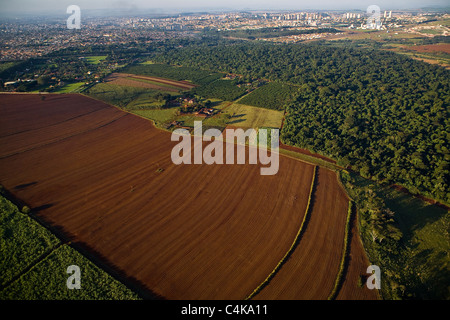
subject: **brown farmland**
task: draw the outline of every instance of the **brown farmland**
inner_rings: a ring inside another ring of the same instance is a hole
[[[450,54],[450,44],[446,43],[441,43],[437,44],[426,45],[406,46],[402,46],[403,49],[411,50],[419,52],[428,53],[438,53],[442,52],[445,53]]]
[[[121,111],[104,103],[79,95],[47,95],[43,101],[38,95],[0,94],[0,184],[32,208],[35,215],[56,229],[61,230],[73,243],[80,243],[89,248],[91,253],[118,269],[128,278],[137,280],[150,291],[167,299],[243,299],[266,278],[291,246],[304,217],[314,166],[280,155],[279,172],[274,176],[260,176],[260,165],[174,165],[171,160],[171,149],[177,142],[170,141],[170,133],[155,128],[149,121]],[[336,182],[335,173],[320,168],[310,219],[301,241],[291,257],[258,297],[327,298],[334,282],[342,249],[347,198]],[[301,286],[308,294],[296,287],[290,288],[286,280],[291,277],[302,279]],[[291,260],[303,265],[291,266]],[[310,275],[309,281],[302,273]]]
[[[327,299],[333,288],[337,275],[342,255],[344,240],[344,232],[348,207],[348,199],[338,183],[334,172],[320,168],[317,174],[316,184],[310,217],[306,225],[306,229],[294,252],[271,282],[257,295],[254,299]]]
[[[120,73],[113,73],[104,80],[110,83],[119,85],[135,87],[154,89],[165,91],[169,91],[176,92],[185,90],[189,90],[195,87],[195,85],[189,82],[185,81],[178,81],[156,77],[142,76],[132,74]],[[146,81],[139,81],[144,80]]]

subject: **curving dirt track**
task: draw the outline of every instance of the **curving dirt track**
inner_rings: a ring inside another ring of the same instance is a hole
[[[260,176],[259,165],[173,165],[170,156],[172,148],[177,142],[171,142],[169,133],[156,129],[150,122],[105,104],[80,95],[47,95],[43,102],[38,95],[15,95],[0,95],[0,181],[13,195],[27,203],[37,215],[53,227],[63,231],[74,242],[83,243],[96,255],[123,272],[127,277],[135,279],[156,294],[169,299],[242,299],[266,277],[289,248],[301,223],[304,214],[314,167],[286,157],[280,157],[280,170],[276,176]]]
[[[306,225],[306,229],[296,248],[291,256],[272,280],[254,299],[280,299],[285,300],[302,299],[327,299],[333,288],[338,272],[344,241],[344,233],[348,207],[348,198],[338,184],[336,174],[329,170],[318,168],[315,190],[309,219]]]
[[[318,158],[333,164],[336,164],[336,161],[321,155],[313,153],[305,149],[302,149],[298,147],[292,146],[287,145],[280,143],[280,148],[290,151],[292,151],[300,153],[317,158]]]
[[[352,224],[350,248],[348,262],[348,268],[343,281],[342,286],[335,300],[375,300],[379,299],[377,291],[368,289],[367,286],[359,287],[358,281],[360,276],[365,276],[364,280],[370,275],[366,273],[367,267],[371,264],[366,256],[358,231],[358,221],[353,218]]]

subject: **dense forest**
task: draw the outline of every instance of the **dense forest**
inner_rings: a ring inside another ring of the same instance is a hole
[[[281,136],[282,142],[312,150],[338,160],[340,164],[351,167],[364,177],[383,182],[401,184],[414,193],[421,193],[450,204],[450,195],[448,186],[449,164],[449,119],[450,91],[449,85],[450,71],[440,67],[431,65],[397,54],[380,50],[338,47],[324,43],[281,45],[258,43],[235,43],[231,45],[195,45],[179,48],[164,47],[154,51],[152,59],[161,62],[236,74],[261,79],[275,80],[298,85],[299,89],[294,101],[286,106],[286,117]]]

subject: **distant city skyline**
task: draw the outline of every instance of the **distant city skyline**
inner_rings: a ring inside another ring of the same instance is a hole
[[[162,13],[165,11],[170,12],[191,12],[221,10],[315,10],[364,10],[370,5],[377,5],[383,10],[401,10],[416,9],[426,7],[449,7],[448,0],[433,0],[429,1],[419,0],[343,0],[339,1],[325,0],[320,1],[302,0],[280,0],[276,1],[262,0],[233,0],[221,1],[195,0],[187,2],[180,0],[166,0],[162,2],[158,1],[134,0],[127,1],[123,0],[46,0],[42,1],[36,0],[0,0],[0,12],[4,13],[35,13],[37,14],[54,13],[65,10],[69,5],[78,5],[83,10],[123,10],[128,11],[151,10]]]

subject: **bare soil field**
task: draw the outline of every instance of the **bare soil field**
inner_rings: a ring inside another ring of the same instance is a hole
[[[314,166],[280,155],[279,172],[273,176],[260,176],[260,165],[173,165],[170,151],[179,142],[171,142],[170,133],[156,128],[148,121],[101,102],[79,95],[47,95],[43,101],[39,95],[21,94],[0,94],[0,184],[32,208],[34,214],[69,240],[88,249],[88,253],[112,266],[129,281],[137,282],[154,294],[167,299],[243,299],[265,279],[289,249],[302,223],[313,177]],[[264,299],[326,299],[333,288],[342,254],[348,199],[338,183],[335,172],[320,168],[318,172],[310,217],[305,225],[306,230],[292,255],[270,282],[255,298]],[[367,266],[363,249],[353,242],[360,239],[353,235],[351,247],[351,258],[347,274],[338,299],[374,298],[370,292],[361,293],[354,285]]]
[[[177,92],[181,90],[189,90],[195,87],[195,85],[186,81],[178,81],[156,77],[141,76],[137,75],[122,73],[113,73],[107,77],[104,81],[114,84],[126,86],[138,87],[168,91]]]
[[[74,243],[81,243],[129,277],[137,280],[154,293],[169,299],[242,299],[267,276],[291,245],[304,214],[314,167],[285,157],[280,157],[280,170],[276,176],[260,176],[259,165],[173,165],[170,157],[171,149],[177,142],[170,142],[170,134],[155,128],[149,121],[124,113],[109,105],[79,95],[48,95],[43,102],[38,95],[0,95],[0,118],[7,127],[2,127],[0,155],[0,183],[16,197],[26,202],[36,214],[54,228],[63,231]],[[34,138],[31,132],[42,134],[40,141]]]
[[[286,300],[327,299],[333,289],[338,272],[343,250],[345,226],[348,208],[348,198],[338,183],[335,173],[319,167],[317,176],[315,189],[310,216],[306,225],[306,229],[296,248],[291,256],[272,280],[259,294],[255,296],[254,300],[279,299]]]

